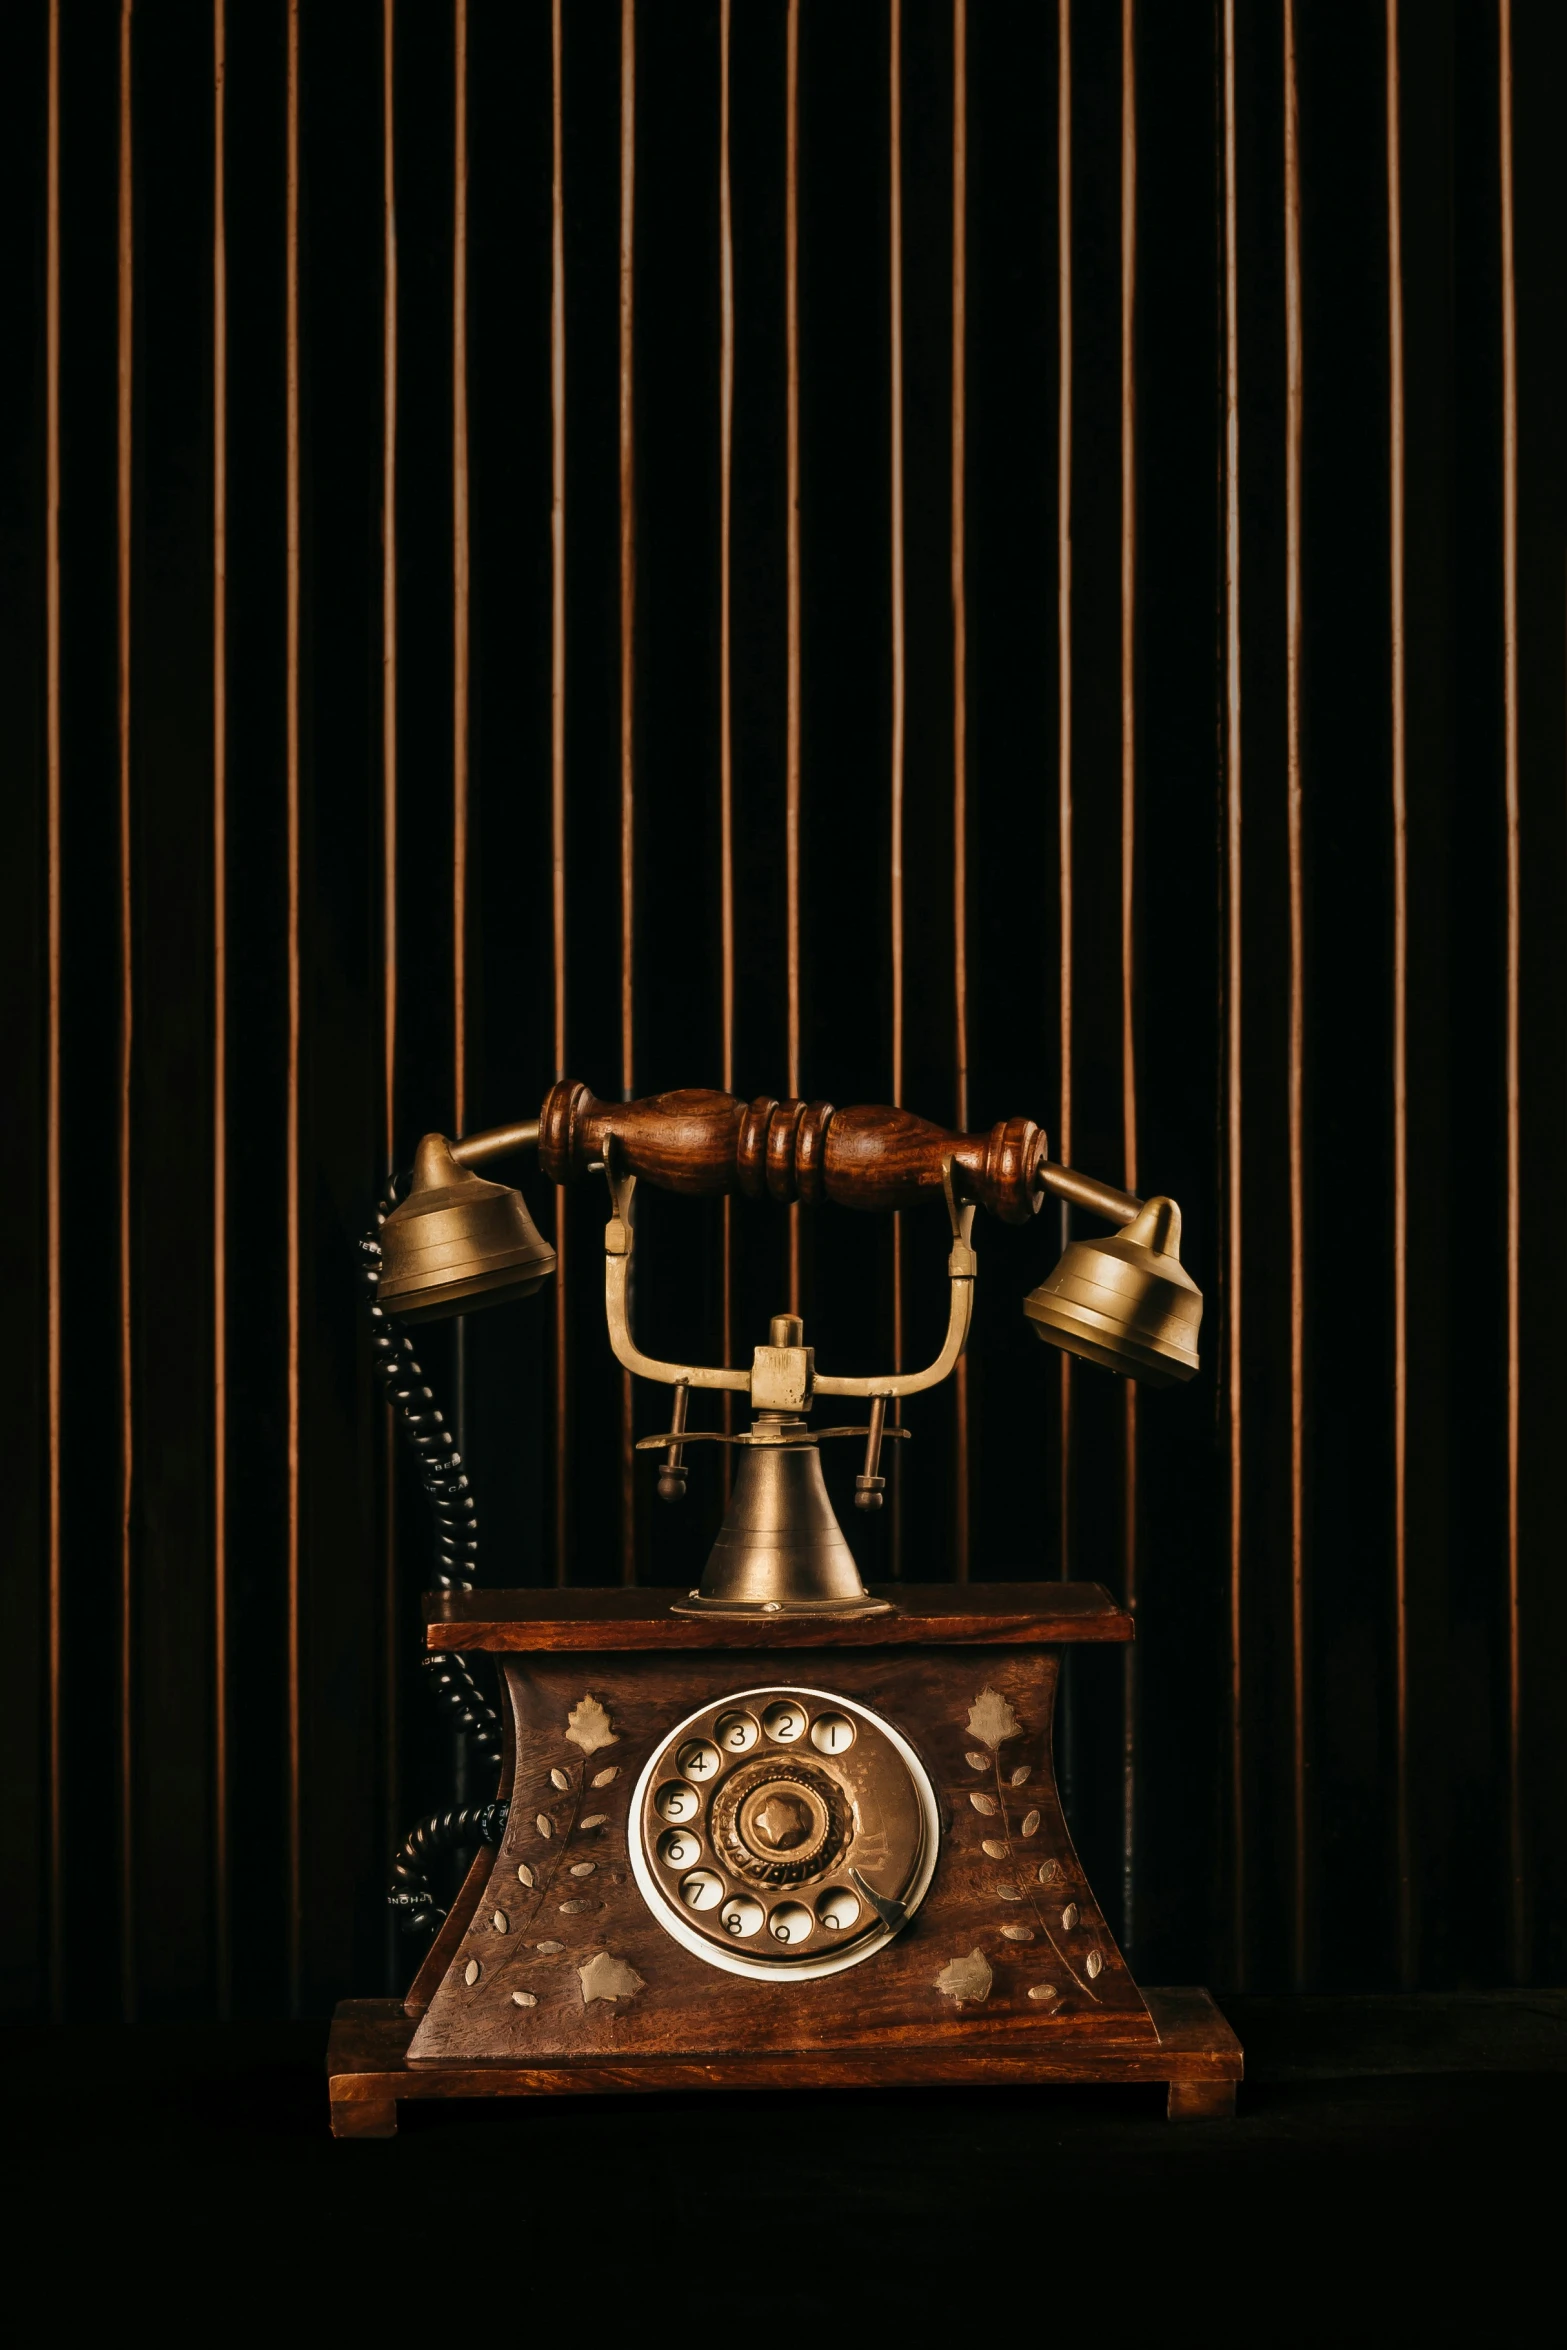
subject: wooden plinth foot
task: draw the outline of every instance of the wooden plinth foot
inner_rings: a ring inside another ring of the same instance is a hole
[[[1236,2083],[1232,2080],[1175,2080],[1168,2083],[1167,2116],[1172,2121],[1207,2119],[1234,2119],[1236,2105]]]
[[[384,2100],[334,2096],[331,2101],[331,2127],[333,2136],[342,2139],[384,2139],[396,2137],[398,2124],[396,2099]]]

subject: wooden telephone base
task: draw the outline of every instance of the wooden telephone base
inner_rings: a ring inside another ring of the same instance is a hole
[[[347,2001],[336,2010],[327,2058],[333,2129],[339,2137],[391,2136],[399,2100],[669,2090],[1121,2082],[1166,2083],[1171,2119],[1232,2115],[1241,2046],[1204,1989],[1138,1989],[1094,1900],[1066,1828],[1054,1777],[1050,1732],[1062,1645],[1130,1639],[1133,1623],[1098,1585],[889,1586],[895,1613],[847,1620],[675,1617],[666,1594],[639,1589],[470,1592],[430,1602],[429,1646],[495,1654],[511,1705],[503,1840],[480,1853],[405,2001]],[[902,1753],[929,1825],[902,1909],[876,1852],[897,1845],[896,1787],[879,1822],[871,1751]],[[788,1839],[838,1834],[842,1857],[787,1874]],[[800,1943],[796,1960],[767,1950],[766,1936]],[[834,1946],[840,1925],[864,1957]],[[753,1819],[771,1788],[784,1804]],[[754,1781],[752,1814],[737,1798]]]

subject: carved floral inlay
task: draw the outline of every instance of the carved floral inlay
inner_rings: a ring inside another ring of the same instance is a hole
[[[595,2000],[618,2000],[634,1998],[645,1986],[644,1980],[628,1962],[603,1949],[577,1970],[584,2007]]]
[[[516,1863],[516,1882],[526,1896],[521,1910],[493,1909],[476,1918],[469,1934],[491,1937],[488,1967],[476,1956],[466,1958],[461,1977],[470,1990],[482,1982],[520,2012],[535,2010],[544,1998],[570,1992],[571,1973],[558,1972],[529,1986],[512,1988],[519,1968],[566,1956],[568,1946],[558,1938],[528,1939],[551,1911],[563,1918],[587,1917],[604,1906],[592,1884],[607,1856],[604,1832],[612,1826],[608,1811],[583,1811],[589,1790],[603,1790],[621,1775],[620,1765],[607,1765],[590,1773],[589,1757],[618,1740],[610,1712],[597,1696],[587,1693],[569,1710],[563,1736],[580,1754],[540,1765],[537,1790],[547,1807],[532,1814],[532,1828],[544,1846],[533,1861]],[[574,1955],[583,2004],[631,2000],[645,1986],[628,1962],[605,1950],[583,1954],[580,1943]],[[591,1834],[598,1857],[584,1857],[580,1839]],[[528,1816],[518,1801],[518,1825]]]
[[[993,1981],[993,1971],[982,1949],[976,1948],[965,1956],[954,1959],[944,1966],[935,1979],[935,1988],[961,2005],[966,2002],[980,2003],[988,1997]]]
[[[585,1755],[591,1755],[618,1738],[612,1728],[610,1715],[598,1700],[590,1694],[585,1694],[568,1716],[567,1738],[581,1748]]]
[[[970,1789],[968,1801],[988,1826],[979,1848],[989,1863],[1009,1865],[1019,1874],[992,1879],[991,1890],[998,1901],[1031,1910],[1034,1923],[1008,1922],[1000,1928],[1003,1938],[1015,1944],[1033,1944],[1041,1938],[1075,1988],[1097,2005],[1100,1996],[1092,1987],[1105,1962],[1098,1949],[1089,1952],[1081,1973],[1059,1941],[1034,1891],[1034,1885],[1061,1885],[1064,1875],[1059,1861],[1051,1857],[1024,1874],[1019,1845],[1039,1833],[1042,1811],[1031,1805],[1013,1825],[1008,1795],[1029,1783],[1033,1766],[1021,1762],[1003,1770],[1000,1749],[1025,1734],[1025,1727],[1007,1697],[990,1686],[981,1690],[968,1711],[966,1730],[989,1752],[964,1751],[969,1766],[991,1772],[992,1790]],[[959,2001],[985,1999],[991,1987],[991,1969],[982,1952],[976,1950],[966,1959],[953,1959],[936,1979],[936,1988]],[[1061,1996],[1061,1985],[1048,1982],[1029,1985],[1027,1995],[1034,2001],[1053,2002]],[[1060,1930],[1069,1932],[1081,1922],[1075,1901],[1060,1912]]]

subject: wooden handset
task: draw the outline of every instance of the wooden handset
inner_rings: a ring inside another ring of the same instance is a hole
[[[832,1204],[884,1213],[942,1200],[946,1169],[959,1196],[1010,1224],[1027,1224],[1047,1188],[1048,1145],[1045,1133],[1027,1117],[1001,1121],[983,1134],[952,1133],[906,1111],[881,1105],[837,1109],[831,1103],[760,1098],[748,1103],[716,1090],[684,1089],[625,1104],[600,1101],[581,1083],[565,1079],[553,1087],[541,1111],[538,1148],[541,1170],[558,1185],[613,1161],[620,1170],[665,1190],[693,1196],[735,1193],[757,1200]]]

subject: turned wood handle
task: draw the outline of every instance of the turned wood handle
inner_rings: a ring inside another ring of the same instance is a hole
[[[781,1203],[826,1201],[865,1210],[898,1210],[941,1196],[942,1160],[952,1158],[960,1193],[1007,1223],[1026,1224],[1042,1198],[1040,1170],[1049,1150],[1044,1132],[1026,1117],[1002,1121],[983,1134],[955,1134],[900,1109],[875,1105],[839,1109],[828,1103],[758,1099],[748,1104],[718,1091],[685,1089],[626,1104],[598,1100],[579,1082],[563,1079],[553,1087],[541,1110],[538,1150],[541,1169],[549,1180],[562,1185],[602,1161],[611,1143],[621,1168],[662,1189],[696,1196],[732,1193]]]

